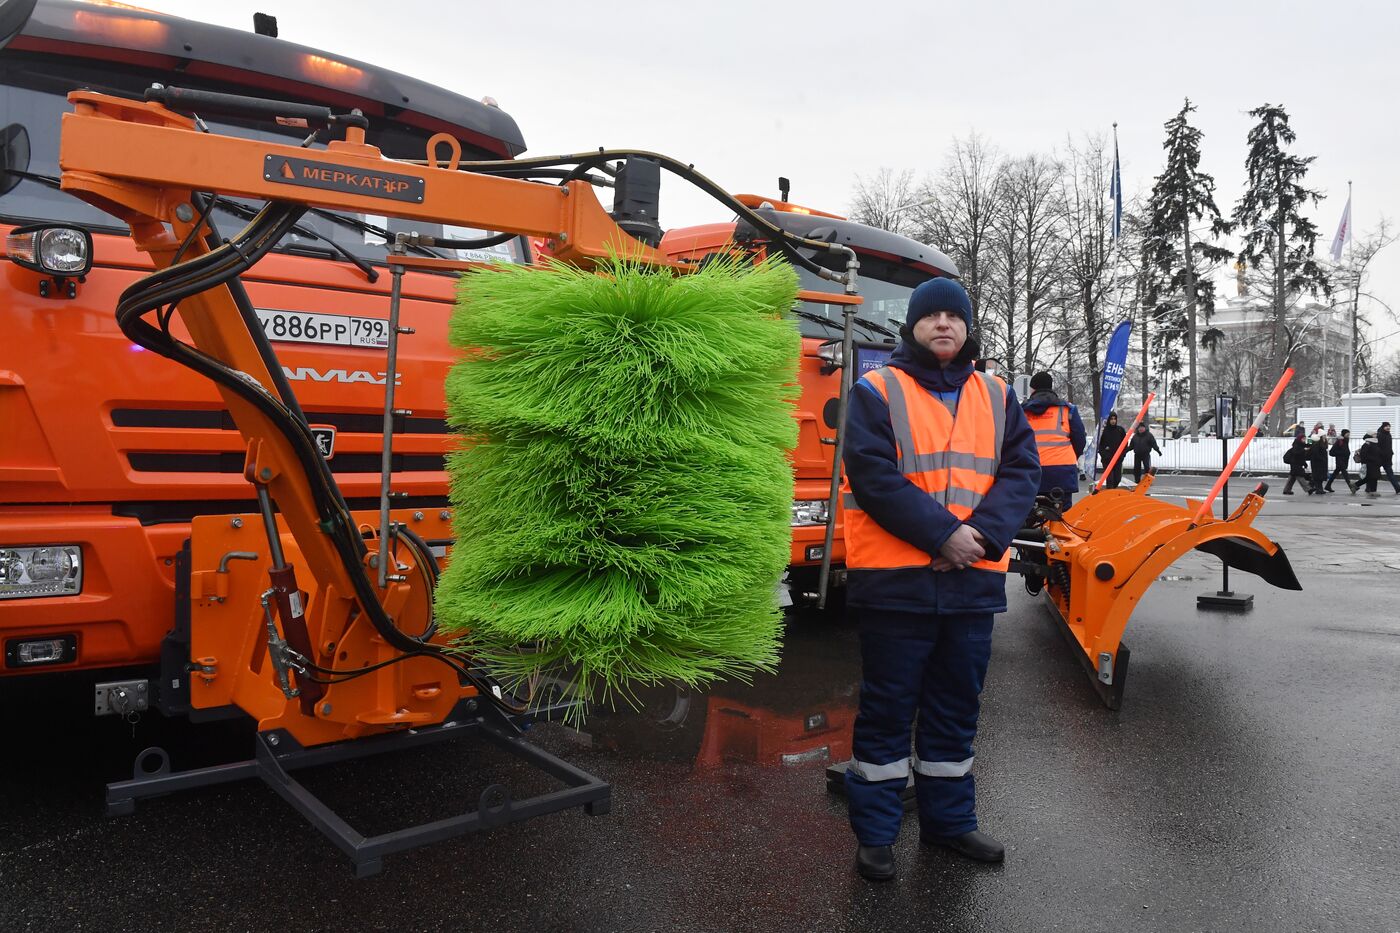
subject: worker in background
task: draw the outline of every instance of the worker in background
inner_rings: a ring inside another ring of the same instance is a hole
[[[1154,435],[1148,430],[1146,425],[1139,423],[1129,443],[1129,448],[1134,456],[1134,483],[1140,482],[1143,474],[1151,470],[1151,452],[1161,453]]]
[[[1100,433],[1098,451],[1104,470],[1109,467],[1110,462],[1116,453],[1126,434],[1125,429],[1119,424],[1116,412],[1110,412],[1107,422]],[[1120,457],[1113,467],[1105,481],[1106,488],[1118,488],[1121,482],[1124,458]]]
[[[1076,406],[1064,401],[1054,392],[1052,375],[1047,372],[1037,372],[1030,379],[1031,396],[1023,405],[1027,420],[1033,430],[1041,466],[1040,495],[1059,499],[1059,509],[1064,510],[1072,504],[1073,494],[1078,491],[1078,461],[1086,446],[1086,432]]]
[[[974,860],[1001,861],[1004,846],[978,828],[972,767],[981,691],[990,656],[993,615],[1006,610],[1005,585],[1009,544],[1033,504],[1040,477],[1033,436],[1014,393],[996,376],[974,372],[977,343],[968,333],[973,316],[967,292],[953,279],[939,278],[921,284],[911,294],[901,341],[886,367],[864,375],[852,390],[845,436],[843,489],[848,605],[859,626],[863,664],[859,711],[853,729],[853,757],[846,775],[850,820],[858,842],[856,868],[868,880],[887,880],[896,874],[892,850],[903,816],[902,793],[913,770],[922,844],[944,846]],[[910,758],[911,733],[916,715],[915,756]]]
[[[1376,462],[1377,472],[1382,471],[1390,482],[1396,494],[1400,494],[1400,482],[1396,478],[1392,470],[1393,458],[1393,441],[1389,421],[1382,423],[1377,430],[1375,440],[1377,457]],[[1370,487],[1373,492],[1375,487]]]
[[[1350,434],[1349,429],[1343,429],[1340,434],[1332,443],[1330,449],[1330,455],[1335,462],[1335,466],[1326,483],[1325,488],[1327,492],[1332,492],[1335,480],[1340,476],[1353,495],[1357,490],[1359,483],[1353,483],[1348,472],[1348,468],[1351,458],[1349,446]]]

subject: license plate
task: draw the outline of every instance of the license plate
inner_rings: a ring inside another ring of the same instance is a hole
[[[388,323],[382,319],[297,311],[290,311],[258,308],[255,312],[269,340],[354,347],[386,348],[388,340]]]

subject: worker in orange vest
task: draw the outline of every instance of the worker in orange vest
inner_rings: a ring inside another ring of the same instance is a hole
[[[1064,401],[1055,393],[1052,374],[1038,371],[1030,380],[1031,395],[1023,405],[1027,420],[1034,432],[1041,468],[1040,495],[1059,498],[1061,510],[1068,508],[1078,490],[1079,460],[1086,446],[1086,431],[1076,406]]]
[[[955,280],[939,278],[920,284],[911,294],[901,341],[885,367],[866,374],[852,389],[845,431],[843,497],[847,575],[847,603],[860,628],[862,675],[859,710],[853,729],[853,755],[846,774],[850,821],[858,841],[856,868],[868,880],[889,880],[895,873],[892,849],[903,817],[902,794],[912,770],[917,795],[921,840],[982,861],[1001,861],[1005,848],[977,826],[972,762],[981,691],[990,656],[993,614],[1006,611],[1007,548],[1033,504],[1041,473],[1032,434],[1013,391],[998,377],[974,370],[977,343],[968,333],[973,313],[967,292]]]

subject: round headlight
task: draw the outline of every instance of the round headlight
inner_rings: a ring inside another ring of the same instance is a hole
[[[59,548],[48,547],[34,549],[25,565],[32,582],[46,582],[60,580],[67,576],[73,568],[73,560],[66,550]]]
[[[48,271],[58,274],[81,274],[85,272],[89,263],[88,240],[84,233],[73,228],[55,227],[40,232],[38,255],[40,264]]]
[[[14,551],[6,550],[0,550],[0,584],[17,584],[23,579],[23,561],[19,554]]]

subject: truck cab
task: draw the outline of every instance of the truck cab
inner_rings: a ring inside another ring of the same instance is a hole
[[[178,557],[195,517],[256,511],[253,491],[243,477],[244,443],[210,382],[134,344],[120,332],[113,313],[122,291],[154,268],[119,220],[60,189],[60,127],[71,90],[88,89],[139,100],[151,83],[361,110],[369,120],[368,141],[394,158],[424,159],[430,137],[442,131],[461,141],[463,159],[510,159],[526,148],[516,122],[499,108],[387,70],[266,35],[220,27],[118,5],[42,0],[0,54],[0,238],[0,334],[0,640],[5,648],[1,676],[153,667],[175,619]],[[313,211],[245,279],[249,297],[351,508],[369,508],[378,502],[389,281],[382,242],[405,224],[367,215]],[[446,335],[456,276],[410,270],[403,282],[403,323],[416,331],[399,344],[393,487],[408,494],[395,504],[422,516],[424,536],[444,548],[447,480],[442,461],[452,441],[444,416],[443,376],[453,357]],[[326,141],[293,124],[278,128],[210,116],[205,121],[219,132],[317,147]],[[518,237],[487,251],[436,250],[450,258],[526,263],[530,244]],[[214,225],[227,237],[245,226],[251,206],[223,197],[212,210]],[[479,231],[415,223],[421,234],[472,239]],[[177,313],[169,319],[173,334],[187,340]]]
[[[801,292],[793,312],[802,336],[802,357],[799,370],[800,396],[797,404],[798,442],[792,456],[795,477],[791,551],[787,582],[794,601],[805,601],[816,595],[828,520],[835,521],[831,560],[836,585],[844,580],[841,509],[832,512],[829,502],[839,410],[842,334],[845,308],[851,300],[840,286],[796,265]],[[744,194],[736,199],[790,233],[851,247],[859,257],[859,303],[854,320],[855,358],[850,362],[853,379],[884,364],[896,347],[912,289],[933,277],[958,275],[956,265],[942,252],[903,236],[851,221],[841,216],[775,198]],[[767,249],[746,224],[729,222],[668,230],[661,246],[672,257],[692,259],[738,251],[761,258]],[[824,253],[809,258],[840,273],[845,262],[838,254]]]

